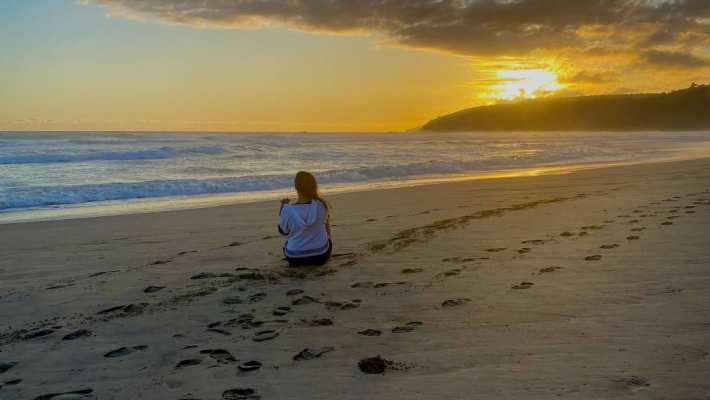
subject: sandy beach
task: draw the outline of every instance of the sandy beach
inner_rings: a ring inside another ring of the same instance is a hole
[[[587,170],[567,174],[480,180],[335,195],[329,198],[333,207],[334,258],[323,268],[288,269],[281,253],[282,239],[276,231],[277,202],[266,202],[183,211],[74,220],[0,225],[0,399],[429,399],[707,399],[710,394],[710,245],[710,159],[696,160]],[[358,362],[378,355],[381,360]]]

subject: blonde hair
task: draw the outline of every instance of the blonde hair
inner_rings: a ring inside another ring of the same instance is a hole
[[[314,176],[310,173],[306,171],[299,171],[296,175],[294,181],[295,189],[301,196],[320,201],[329,212],[330,206],[328,202],[321,196],[318,190],[318,185],[316,180]]]

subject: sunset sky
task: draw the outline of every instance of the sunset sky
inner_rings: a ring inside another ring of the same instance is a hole
[[[458,109],[527,97],[662,91],[710,81],[710,0],[604,0],[586,1],[558,0],[369,0],[182,0],[2,0],[0,14],[0,130],[166,130],[217,131],[380,131],[413,129],[432,118]]]

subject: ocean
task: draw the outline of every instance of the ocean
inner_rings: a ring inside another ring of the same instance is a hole
[[[668,132],[444,133],[292,133],[266,134],[176,133],[0,132],[0,223],[107,215],[191,208],[277,198],[290,192],[295,171],[308,170],[315,174],[325,192],[335,192],[399,186],[488,176],[525,175],[563,171],[568,168],[691,158],[710,155],[710,132]]]

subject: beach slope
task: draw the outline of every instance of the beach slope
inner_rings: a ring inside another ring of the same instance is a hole
[[[472,181],[333,195],[335,256],[324,268],[288,270],[280,252],[283,240],[276,232],[277,203],[256,203],[196,210],[63,221],[0,225],[0,399],[49,399],[51,394],[75,392],[64,398],[137,399],[496,399],[705,398],[710,392],[710,245],[710,159],[578,171],[566,174]]]

